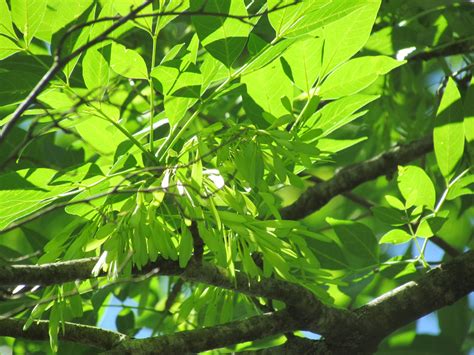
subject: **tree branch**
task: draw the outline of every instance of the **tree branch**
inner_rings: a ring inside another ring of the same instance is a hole
[[[378,342],[394,331],[407,324],[445,306],[452,304],[474,290],[474,251],[470,251],[429,271],[425,276],[416,281],[409,282],[379,297],[356,311],[360,324],[361,329],[366,335],[370,334],[373,340]]]
[[[312,324],[312,329],[322,334],[329,332],[331,328],[339,324],[344,324],[352,317],[348,311],[327,306],[320,301],[307,289],[299,285],[282,280],[266,278],[254,279],[241,272],[237,272],[234,277],[227,269],[210,264],[191,259],[186,268],[180,268],[179,263],[174,261],[159,259],[155,262],[149,264],[139,269],[133,269],[133,275],[141,275],[155,272],[160,275],[179,276],[185,281],[203,283],[238,292],[251,296],[262,297],[281,301],[291,307],[294,313],[308,319],[316,319]],[[25,285],[53,285],[78,280],[84,280],[93,277],[92,272],[98,258],[87,258],[70,261],[38,265],[17,265],[0,267],[0,284],[8,286]]]
[[[285,332],[300,328],[302,324],[294,318],[288,310],[282,310],[227,323],[215,326],[198,329],[189,331],[185,331],[163,336],[144,339],[137,339],[124,341],[111,351],[114,353],[141,354],[171,353],[176,354],[197,353],[208,350],[219,348],[257,339],[261,339],[269,336],[281,334]]]
[[[93,277],[92,270],[99,259],[95,257],[38,265],[14,265],[0,266],[0,284],[6,286],[26,285],[31,286],[39,285],[44,286],[59,284],[79,280],[85,280]],[[155,263],[151,263],[143,268],[139,273],[144,274],[151,272],[155,270],[163,275],[176,275],[183,271],[176,262],[161,259]]]
[[[460,40],[425,51],[416,53],[407,57],[408,60],[413,61],[418,60],[425,61],[440,57],[444,57],[472,52],[474,51],[474,42],[473,38],[466,38]]]
[[[429,313],[455,302],[474,290],[474,251],[470,251],[430,271],[416,281],[409,282],[383,295],[357,310],[345,313],[344,317],[350,314],[342,325],[337,318],[331,327],[325,330],[325,338],[320,341],[299,340],[293,337],[289,343],[272,349],[271,353],[352,354],[364,354],[374,352],[382,339],[397,329]],[[121,334],[100,329],[66,322],[66,332],[60,335],[61,339],[90,345],[120,353],[171,353],[200,352],[297,330],[313,330],[314,325],[321,322],[317,315],[318,305],[308,305],[306,310],[310,317],[302,317],[291,308],[211,327],[145,339],[130,339]],[[13,319],[0,319],[0,335],[39,340],[48,340],[47,321],[41,321],[23,332],[24,321]],[[333,313],[318,315],[330,324]]]
[[[60,330],[58,335],[59,339],[91,346],[101,349],[110,349],[129,338],[126,335],[92,326],[65,322],[64,327],[64,333]],[[49,335],[48,331],[49,321],[37,321],[32,323],[28,329],[23,330],[26,320],[9,318],[0,318],[0,335],[2,336],[44,341],[49,339]]]
[[[370,354],[375,352],[379,343],[392,332],[434,311],[454,303],[474,290],[474,251],[470,251],[433,269],[416,281],[412,281],[384,294],[366,305],[354,311],[357,316],[357,321],[347,328],[335,328],[334,333],[327,336],[322,340],[315,341],[310,339],[294,338],[279,346],[258,351],[253,354]]]
[[[297,220],[305,217],[318,210],[336,196],[353,189],[359,185],[383,175],[388,175],[395,171],[398,165],[403,165],[433,150],[433,144],[431,135],[419,140],[415,141],[405,145],[398,145],[383,153],[371,159],[345,167],[337,172],[331,179],[316,185],[308,189],[292,204],[281,209],[280,212],[283,219]]]

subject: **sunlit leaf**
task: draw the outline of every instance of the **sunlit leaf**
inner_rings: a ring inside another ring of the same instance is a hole
[[[277,118],[288,113],[287,109],[281,99],[285,97],[291,98],[293,94],[293,89],[290,81],[285,74],[283,69],[279,61],[276,61],[271,64],[250,74],[246,75],[242,78],[242,82],[246,85],[247,92],[250,97],[247,108],[248,107],[250,111],[250,101],[252,101],[260,107],[265,112],[269,113]]]
[[[464,131],[466,139],[469,143],[474,141],[474,79],[471,79],[471,83],[465,97],[464,104]]]
[[[196,29],[196,32],[202,44],[208,52],[227,66],[230,67],[244,49],[251,27],[244,21],[234,18],[225,17],[225,14],[230,14],[234,16],[246,16],[247,12],[244,1],[240,0],[191,0],[191,9],[202,9],[207,12],[221,14],[224,16],[202,16],[196,15],[191,18]]]
[[[28,46],[41,25],[45,13],[47,2],[46,0],[11,0],[11,13],[13,22],[22,33],[26,43]]]
[[[354,94],[364,89],[374,82],[379,76],[387,73],[405,63],[385,56],[372,56],[370,57],[361,57],[353,59],[347,62],[339,67],[327,77],[321,85],[319,93],[324,99],[333,99]]]
[[[413,238],[412,235],[401,229],[394,229],[383,235],[379,242],[381,244],[387,243],[392,244],[400,244],[405,243],[409,241]]]
[[[405,167],[399,167],[398,174],[398,187],[403,197],[405,198],[407,207],[414,206],[425,206],[433,210],[436,196],[434,185],[429,177],[421,168],[414,166],[407,166]]]
[[[449,178],[452,174],[463,154],[464,146],[463,107],[462,109],[461,97],[455,82],[450,78],[447,83],[445,90],[438,109],[433,136],[435,156],[440,170],[445,178]]]
[[[332,69],[345,61],[349,59],[361,49],[367,41],[371,32],[381,1],[367,1],[365,5],[358,8],[346,16],[339,20],[328,24],[315,34],[320,36],[324,42],[324,48],[322,61],[324,74],[328,74]]]
[[[85,84],[86,84],[87,88],[91,90],[99,88],[104,88],[108,85],[110,73],[109,65],[99,50],[92,48],[87,51],[83,59],[82,66],[82,72]]]
[[[147,66],[143,58],[136,51],[129,49],[122,45],[118,43],[113,43],[111,47],[110,66],[112,70],[121,75],[128,78],[143,79],[148,79],[148,71]]]

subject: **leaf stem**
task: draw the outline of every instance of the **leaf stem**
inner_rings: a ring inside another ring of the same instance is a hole
[[[432,214],[434,216],[439,212],[442,206],[446,200],[448,193],[451,187],[458,181],[466,174],[469,172],[470,168],[468,168],[461,173],[449,183],[448,184],[446,188],[436,206]],[[424,261],[424,253],[426,249],[429,238],[425,238],[425,239],[422,246],[420,251],[420,255],[417,259],[423,258]]]
[[[149,138],[149,148],[152,155],[154,150],[154,128],[153,130],[154,122],[154,115],[155,111],[154,108],[154,100],[155,98],[152,78],[151,76],[151,72],[155,66],[156,58],[156,53],[157,41],[159,30],[156,30],[158,26],[155,28],[155,32],[152,35],[152,54],[150,70],[149,76],[150,98],[150,116],[149,123],[150,127]]]

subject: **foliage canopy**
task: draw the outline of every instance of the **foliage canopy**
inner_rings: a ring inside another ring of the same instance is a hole
[[[225,352],[263,349],[294,353],[396,353],[408,350],[444,354],[466,354],[473,341],[467,294],[474,289],[474,257],[472,253],[473,195],[474,85],[472,78],[474,46],[474,4],[462,1],[354,0],[80,0],[0,0],[0,315],[0,343],[18,352],[90,353],[100,350],[137,353]],[[436,310],[440,332],[436,335],[419,334],[414,321]],[[106,331],[113,321],[116,332]]]

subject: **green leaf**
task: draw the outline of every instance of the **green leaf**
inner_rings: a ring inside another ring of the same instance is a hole
[[[320,88],[319,95],[325,99],[336,99],[344,96],[348,96],[356,93],[364,89],[377,80],[377,78],[404,64],[404,61],[398,61],[386,56],[371,56],[369,57],[361,57],[353,59],[340,66],[325,79]]]
[[[126,47],[118,43],[114,42],[111,47],[110,68],[118,74],[128,78],[141,79],[148,79],[148,70],[145,61],[141,56],[141,55],[134,50],[126,48]]]
[[[11,172],[0,176],[0,229],[4,228],[12,222],[28,215],[38,210],[54,201],[54,197],[71,189],[71,185],[67,183],[63,185],[48,185],[57,171],[50,169],[39,168],[31,172],[28,169],[15,172]]]
[[[12,20],[10,10],[8,7],[6,0],[0,0],[0,34],[4,34],[12,38],[17,38],[14,30],[12,24]]]
[[[317,240],[312,240],[307,243],[312,246],[312,250],[320,262],[322,267],[326,269],[342,270],[350,267],[340,247],[336,243],[332,242],[325,242]]]
[[[112,17],[117,15],[117,11],[114,6],[115,0],[105,0],[102,2],[100,2],[102,6],[98,18]],[[100,35],[111,26],[109,21],[100,21],[93,24],[91,29],[90,36],[91,39],[95,38]],[[127,23],[121,26],[114,31],[114,37],[117,38],[122,34],[130,30],[134,27],[133,21],[127,21]],[[111,43],[108,39],[97,44],[94,48],[98,48],[102,47]]]
[[[461,96],[453,79],[449,78],[436,115],[434,133],[433,131],[434,150],[439,169],[445,178],[447,179],[453,174],[455,169],[463,154],[464,146],[463,108],[462,107]]]
[[[178,13],[183,12],[189,8],[190,4],[190,0],[181,0],[177,2],[173,0],[166,0],[164,1],[160,1],[159,8],[160,12],[173,12]],[[155,33],[163,28],[175,18],[178,16],[176,15],[168,15],[166,16],[158,16],[156,20],[157,20]]]
[[[157,82],[157,88],[165,97],[164,103],[165,109],[169,122],[172,127],[176,125],[190,107],[197,101],[196,99],[200,97],[202,81],[202,76],[197,66],[191,63],[186,65],[179,60],[171,60],[156,67],[152,70],[151,75]]]
[[[414,166],[408,166],[404,167],[399,167],[398,172],[398,187],[403,197],[405,198],[407,207],[416,206],[425,206],[431,209],[434,209],[436,194],[434,186],[430,178],[421,168]]]
[[[95,151],[104,156],[113,156],[120,143],[125,140],[125,137],[112,123],[101,117],[91,115],[83,120],[83,121],[75,125],[75,127],[80,135],[85,141],[85,145],[94,148]]]
[[[91,48],[86,53],[83,59],[82,64],[82,74],[87,88],[91,90],[99,88],[104,88],[108,85],[110,73],[109,65],[99,50]]]
[[[429,238],[431,237],[441,229],[447,218],[435,216],[437,217],[433,217],[425,218],[420,222],[416,231],[416,236],[419,237]]]
[[[47,4],[46,0],[11,0],[11,14],[14,23],[23,34],[26,44],[29,45],[39,28],[43,20]]]
[[[61,316],[60,312],[60,305],[56,303],[55,302],[50,311],[49,320],[48,331],[51,349],[55,354],[58,350],[58,341],[59,325]]]
[[[452,200],[465,195],[470,195],[474,194],[474,175],[467,175],[458,180],[453,186],[451,186],[449,190],[446,198],[449,200]]]
[[[70,305],[71,311],[74,317],[82,317],[83,315],[83,309],[82,302],[83,302],[81,297],[79,294],[75,294],[67,299],[67,300]],[[77,288],[73,290],[77,292]]]
[[[119,14],[123,16],[127,15],[133,9],[144,3],[140,0],[114,0],[110,2],[112,2],[114,7]],[[152,34],[153,17],[141,17],[143,18],[138,18],[133,21],[134,25],[139,28],[143,29]],[[147,8],[148,12],[151,12],[151,7]]]
[[[284,36],[289,29],[303,17],[305,12],[311,8],[311,3],[307,1],[297,4],[292,0],[267,0],[267,6],[269,10],[268,16],[270,23],[274,29],[276,33],[277,38]]]
[[[474,140],[474,77],[471,82],[465,97],[464,104],[464,131],[467,142],[472,143]]]
[[[376,218],[385,223],[390,225],[397,226],[407,224],[408,222],[405,215],[400,211],[396,209],[378,206],[371,208],[371,209]]]
[[[335,67],[349,59],[361,49],[367,41],[370,35],[381,1],[368,1],[345,17],[329,24],[317,32],[316,35],[320,35],[324,40],[323,63],[323,73],[327,74]]]
[[[36,33],[35,37],[47,42],[51,42],[52,36],[62,28],[72,23],[82,15],[94,2],[94,0],[78,0],[74,1],[54,0],[47,0],[47,4],[43,19]]]
[[[379,250],[377,241],[371,229],[365,225],[360,223],[349,221],[339,220],[328,217],[326,220],[333,228],[341,244],[344,255],[351,265],[356,268],[361,268],[378,264],[379,260]]]
[[[403,202],[401,201],[396,197],[389,195],[385,195],[385,198],[388,204],[392,207],[399,210],[404,211],[406,208]]]
[[[0,60],[1,60],[10,56],[11,55],[16,53],[22,50],[14,41],[9,38],[4,34],[0,33]],[[1,8],[0,11],[2,11]]]
[[[191,258],[193,250],[193,239],[191,234],[188,228],[182,222],[182,226],[183,234],[182,232],[181,240],[179,246],[179,266],[182,268],[186,267],[186,266]]]
[[[95,11],[95,5],[88,7],[88,11],[84,12],[76,19],[69,23],[59,31],[54,34],[52,38],[52,47],[54,51],[59,50],[60,56],[64,57],[74,52],[86,43],[89,37],[91,27],[87,26],[78,30],[74,31],[67,36],[68,29],[74,26],[76,26],[82,23],[91,21],[94,19]],[[76,65],[79,60],[79,56],[77,56],[66,63],[63,69],[63,71],[67,78],[70,77]]]
[[[244,21],[234,18],[227,17],[224,15],[244,16],[248,15],[244,0],[191,0],[191,10],[197,10],[202,8],[206,12],[222,14],[222,16],[200,16],[198,15],[192,16],[192,21],[196,29],[196,32],[202,44],[209,53],[228,67],[230,67],[244,49],[251,26]]]
[[[358,139],[343,140],[329,139],[322,138],[317,141],[316,148],[323,152],[335,153],[346,149],[366,140],[368,137],[362,137]]]
[[[328,104],[311,116],[306,123],[307,126],[315,129],[319,129],[322,131],[321,136],[326,136],[343,126],[349,123],[361,115],[357,113],[353,113],[378,98],[380,96],[372,95],[366,95],[358,94],[335,101]]]
[[[10,11],[7,5],[6,0],[0,0],[0,60],[1,60],[17,52],[22,50],[15,41],[17,41],[17,37],[14,30],[12,25],[12,21]]]
[[[179,60],[172,60],[167,62],[163,63],[156,67],[151,72],[151,76],[157,80],[159,84],[158,86],[158,90],[167,96],[198,98],[200,97],[200,93],[202,81],[202,77],[198,67],[193,64],[185,65]]]
[[[291,79],[302,91],[309,93],[311,88],[312,88],[321,72],[321,58],[319,54],[322,50],[323,46],[323,40],[319,38],[310,38],[298,41],[285,51],[283,57],[289,64],[291,71]]]
[[[35,62],[31,62],[29,58],[22,55],[19,55],[5,59],[1,63],[2,69],[5,69],[5,71],[0,70],[0,105],[7,105],[16,103],[22,101],[30,92],[41,78],[45,70],[39,66]]]
[[[264,165],[262,156],[261,151],[257,145],[253,142],[248,142],[235,158],[235,163],[238,170],[238,174],[244,178],[248,182],[253,186],[258,186],[263,179],[264,169]]]
[[[292,5],[280,10],[274,11],[269,14],[269,20],[276,32],[277,38],[284,37],[295,37],[304,35],[316,30],[321,27],[342,18],[363,7],[369,2],[378,2],[378,0],[340,0],[336,1],[326,0],[320,0],[318,1],[303,1],[296,5]],[[269,10],[270,9],[294,3],[292,0],[267,0]]]
[[[202,79],[201,94],[205,92],[213,82],[219,81],[225,79],[228,75],[228,71],[224,65],[219,61],[209,54],[207,52],[203,57],[203,61],[199,69],[202,75]]]
[[[286,40],[281,40],[276,43],[268,43],[262,48],[256,54],[252,56],[244,67],[240,69],[241,75],[249,74],[269,64],[282,55],[293,43],[298,41],[295,39],[284,39]]]
[[[381,244],[387,243],[394,244],[400,244],[405,243],[409,241],[413,238],[410,234],[403,230],[399,229],[394,229],[383,235],[379,242]]]
[[[271,64],[243,77],[240,81],[245,84],[247,89],[247,93],[256,104],[265,112],[269,113],[277,118],[289,113],[287,109],[283,103],[282,98],[287,97],[291,100],[293,96],[293,88],[290,81],[285,74],[283,69],[279,61],[276,61]],[[244,106],[248,111],[249,107],[245,101]]]

